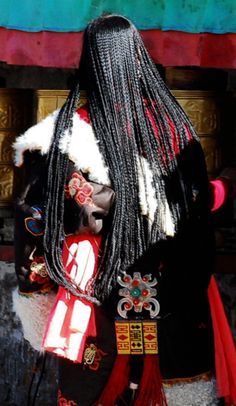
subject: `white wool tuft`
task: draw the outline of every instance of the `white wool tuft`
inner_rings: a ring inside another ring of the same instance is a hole
[[[38,150],[43,155],[47,153],[50,146],[54,128],[55,122],[58,115],[59,110],[56,110],[39,123],[31,127],[23,134],[19,136],[13,144],[13,148],[15,152],[14,157],[14,161],[15,165],[19,167],[23,164],[24,158],[24,152],[28,150],[31,151]]]
[[[139,196],[141,212],[143,215],[147,216],[151,223],[154,221],[154,217],[157,209],[157,201],[155,197],[155,191],[152,185],[153,183],[153,175],[148,162],[144,157],[139,157],[138,162],[137,160],[138,165],[139,183]]]
[[[90,180],[109,186],[110,186],[110,181],[107,167],[101,154],[98,147],[98,142],[95,136],[91,125],[80,118],[79,114],[75,113],[73,117],[73,124],[70,137],[68,131],[67,131],[61,141],[59,147],[63,153],[67,153],[69,157],[75,164],[76,169],[80,170],[88,174]],[[55,123],[59,109],[40,122],[27,130],[23,135],[19,136],[13,145],[15,152],[14,161],[16,166],[21,166],[24,160],[23,153],[28,150],[30,151],[37,150],[43,155],[49,151],[53,134]]]
[[[42,351],[42,343],[44,332],[49,314],[54,303],[56,295],[53,291],[45,294],[35,293],[31,294],[30,296],[26,296],[19,293],[18,289],[14,290],[12,295],[13,301],[13,309],[19,318],[21,322],[23,329],[24,338],[29,341],[29,342],[34,349],[38,351]]]
[[[160,219],[162,226],[162,231],[168,236],[174,236],[175,232],[175,227],[173,222],[171,213],[169,205],[166,199],[160,198],[158,203],[155,194],[155,190],[153,186],[153,174],[150,168],[148,161],[143,157],[139,157],[137,161],[139,178],[139,197],[141,212],[144,215],[148,217],[150,228],[153,222],[156,212]]]
[[[110,186],[110,181],[108,173],[108,169],[105,165],[104,160],[99,150],[98,146],[98,142],[95,136],[91,125],[80,118],[80,116],[76,113],[73,117],[73,123],[71,139],[67,131],[64,136],[60,143],[60,148],[62,152],[68,153],[69,157],[75,164],[76,168],[83,172],[88,173],[90,180]]]
[[[174,222],[173,222],[171,213],[169,205],[166,199],[165,206],[165,212],[164,229],[165,231],[167,236],[171,236],[173,237],[175,233],[175,227]]]

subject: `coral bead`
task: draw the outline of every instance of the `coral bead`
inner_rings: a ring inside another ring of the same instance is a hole
[[[142,292],[142,296],[144,297],[148,296],[149,292],[149,290],[145,289],[143,289]]]
[[[124,306],[126,310],[130,310],[131,308],[131,304],[129,303],[125,303],[125,305]]]
[[[135,279],[134,281],[133,279],[132,286],[136,287],[139,286],[140,282],[139,280]]]
[[[143,306],[145,309],[149,309],[150,308],[150,304],[146,302],[143,304]]]

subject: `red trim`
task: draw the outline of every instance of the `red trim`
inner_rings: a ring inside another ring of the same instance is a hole
[[[212,34],[208,33],[196,34],[174,31],[147,30],[141,32],[144,41],[154,61],[165,66],[196,66],[226,68],[236,68],[236,34]],[[81,52],[83,35],[81,32],[75,33],[63,33],[47,32],[31,33],[20,31],[0,28],[0,60],[9,64],[24,65],[32,65],[45,67],[74,68],[78,66]]]
[[[236,351],[234,342],[226,316],[216,282],[213,276],[212,276],[208,290],[208,295],[211,311],[214,332],[215,352],[215,356],[216,376],[218,393],[219,397],[224,397],[231,406],[236,405]]]

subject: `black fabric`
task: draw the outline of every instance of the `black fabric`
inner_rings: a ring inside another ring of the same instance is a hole
[[[209,187],[202,150],[198,144],[193,143],[179,156],[179,168],[183,175],[188,197],[188,187],[193,190],[193,199],[186,219],[182,224],[180,231],[174,238],[162,243],[160,248],[159,277],[159,288],[158,295],[161,307],[159,326],[160,365],[163,378],[191,377],[210,370],[214,372],[214,345],[212,327],[207,291],[211,275],[214,269],[215,248],[214,243],[214,236],[210,213],[210,198]]]
[[[136,384],[139,384],[141,380],[143,371],[144,363],[144,359],[142,355],[138,356],[131,356],[130,359],[130,372],[129,381]]]
[[[30,266],[33,260],[32,254],[35,257],[39,257],[43,256],[43,241],[42,236],[35,236],[27,231],[25,224],[25,219],[33,216],[32,206],[36,205],[43,207],[43,181],[45,174],[45,159],[37,152],[30,153],[28,150],[24,156],[24,165],[22,172],[24,171],[24,186],[21,195],[16,199],[15,208],[15,227],[14,231],[15,251],[15,267],[20,291],[25,293],[37,291],[41,290],[42,285],[37,282],[32,282],[30,279]]]
[[[108,379],[116,357],[116,349],[114,327],[114,323],[105,314],[101,308],[95,306],[95,313],[97,329],[97,336],[96,340],[89,340],[90,342],[94,342],[98,349],[103,351],[105,353],[102,357],[97,370],[90,369],[88,365],[81,364],[77,364],[59,357],[59,389],[63,397],[68,400],[73,400],[78,406],[92,406],[98,399]]]
[[[188,312],[171,314],[165,318],[159,320],[158,327],[159,350],[161,374],[163,379],[172,379],[193,377],[208,371],[214,372],[214,349],[213,342],[212,327],[206,305],[206,311],[204,315],[196,317]]]

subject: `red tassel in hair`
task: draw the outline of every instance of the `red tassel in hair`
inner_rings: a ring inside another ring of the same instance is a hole
[[[162,384],[162,380],[160,372],[159,361],[159,357],[156,355],[146,355],[144,359],[144,369],[142,377],[138,391],[138,397],[135,402],[135,406],[167,406],[167,402],[165,396],[164,390]]]
[[[115,362],[109,379],[98,402],[97,401],[97,406],[114,406],[118,397],[120,396],[128,385],[129,373],[130,368],[129,363],[129,355],[118,355]]]

